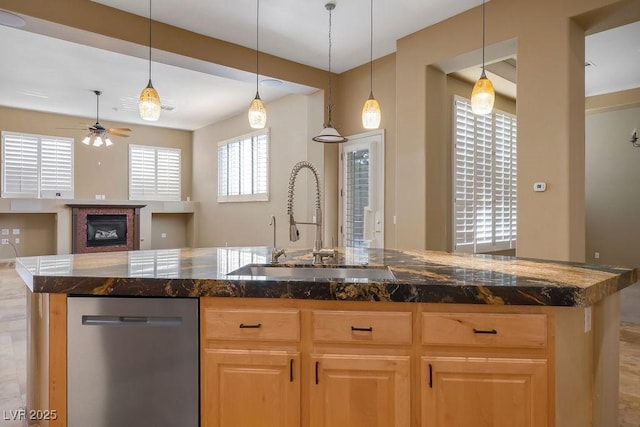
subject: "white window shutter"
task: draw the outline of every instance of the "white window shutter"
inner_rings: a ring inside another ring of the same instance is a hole
[[[130,200],[146,200],[177,201],[181,200],[181,150],[179,149],[149,146],[129,145],[129,196]]]
[[[73,189],[73,161],[74,139],[11,132],[2,132],[2,197],[49,198],[73,198],[74,194]]]
[[[40,175],[41,183],[40,193],[42,198],[53,198],[57,197],[68,198],[73,198],[74,190],[73,167],[73,140],[65,138],[61,138],[41,137],[41,177]]]
[[[453,173],[454,177],[453,242],[455,251],[470,252],[486,252],[514,248],[516,243],[517,181],[517,161],[516,144],[517,122],[515,116],[495,110],[494,114],[482,116],[472,114],[469,100],[456,96],[454,100],[454,124]]]
[[[269,153],[269,130],[263,130],[218,143],[218,202],[265,201],[269,199],[268,187]]]

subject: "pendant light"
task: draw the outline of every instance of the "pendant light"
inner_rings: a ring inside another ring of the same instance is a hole
[[[335,1],[330,1],[325,4],[325,8],[329,11],[329,57],[328,80],[328,88],[329,92],[328,101],[328,120],[320,134],[312,138],[314,141],[324,143],[339,143],[346,142],[348,139],[340,135],[338,131],[333,127],[331,114],[332,110],[332,106],[331,102],[332,98],[331,77],[331,38],[332,10],[335,9],[336,5]]]
[[[259,73],[259,7],[260,1],[257,0],[256,17],[256,94],[250,105],[248,112],[248,118],[251,128],[258,129],[264,128],[266,124],[266,109],[259,95],[258,85]]]
[[[482,7],[482,23],[483,27],[482,36],[482,72],[480,78],[475,84],[472,92],[471,99],[472,113],[479,115],[491,114],[495,99],[495,92],[492,83],[487,77],[485,71],[485,1],[483,0]]]
[[[373,0],[371,0],[370,9],[370,93],[369,97],[365,102],[362,111],[362,124],[365,129],[376,129],[379,127],[381,119],[381,111],[379,103],[373,95],[372,86],[373,88]]]
[[[143,120],[152,121],[156,121],[159,119],[161,111],[161,102],[158,94],[152,84],[151,75],[151,50],[152,46],[151,29],[152,25],[151,4],[151,0],[149,0],[149,79],[147,87],[141,92],[139,99],[139,108],[140,116]]]

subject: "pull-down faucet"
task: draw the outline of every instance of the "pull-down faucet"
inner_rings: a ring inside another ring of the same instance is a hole
[[[289,217],[290,227],[290,241],[294,242],[299,240],[299,232],[297,228],[297,224],[312,225],[316,225],[316,234],[312,253],[314,257],[313,263],[322,263],[324,257],[335,257],[335,249],[322,249],[322,219],[320,189],[320,184],[318,172],[314,165],[307,161],[301,161],[294,165],[290,175],[288,187],[288,192],[287,213]],[[315,222],[299,222],[295,220],[293,210],[293,203],[295,183],[297,175],[302,168],[308,168],[312,173],[314,177],[316,186],[315,197]]]

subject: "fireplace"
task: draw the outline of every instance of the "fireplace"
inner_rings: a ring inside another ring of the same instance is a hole
[[[111,246],[126,245],[127,241],[127,215],[107,215],[87,215],[87,224],[86,243],[87,247],[104,246]]]
[[[81,253],[135,250],[139,249],[140,239],[140,209],[145,205],[82,205],[70,204],[73,216],[72,233],[72,253]]]

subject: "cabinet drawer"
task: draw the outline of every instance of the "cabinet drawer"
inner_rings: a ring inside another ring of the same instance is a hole
[[[204,328],[203,335],[205,339],[212,340],[293,341],[300,341],[299,310],[257,310],[235,309],[221,309],[207,308],[203,314],[204,322]]]
[[[354,311],[313,311],[313,341],[318,342],[334,343],[381,344],[408,345],[412,344],[412,318],[410,312],[376,312]]]
[[[529,348],[545,348],[547,344],[547,316],[543,314],[508,314],[486,313],[422,313],[422,344],[429,345],[478,346]]]

